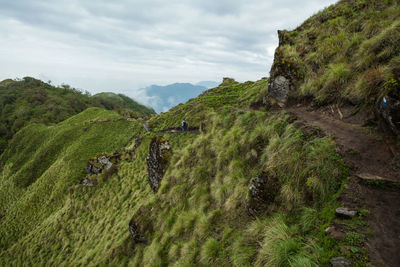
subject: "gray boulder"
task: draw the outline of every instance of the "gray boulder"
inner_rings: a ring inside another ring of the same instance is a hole
[[[280,75],[271,80],[269,87],[270,97],[274,98],[280,103],[285,103],[287,99],[289,93],[290,85],[290,80],[285,77],[281,75]]]
[[[340,207],[335,210],[335,214],[337,217],[346,218],[350,219],[351,218],[355,216],[358,212],[345,207]]]

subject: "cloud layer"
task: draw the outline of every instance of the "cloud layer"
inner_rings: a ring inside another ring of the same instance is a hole
[[[256,80],[268,74],[277,42],[276,30],[294,28],[311,15],[337,1],[331,0],[234,0],[191,0],[181,1],[175,0],[163,1],[159,0],[133,1],[46,0],[0,0],[1,7],[0,12],[0,79],[31,76],[59,84],[63,82],[93,92],[108,91],[123,92],[140,99],[141,92],[136,90],[151,84],[167,84],[175,82],[197,82],[203,80],[220,80],[225,76],[233,77],[238,80]]]

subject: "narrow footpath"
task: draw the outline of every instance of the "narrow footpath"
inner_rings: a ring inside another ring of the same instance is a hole
[[[333,136],[339,147],[341,153],[350,167],[350,177],[347,186],[339,198],[340,202],[346,207],[358,210],[370,210],[370,216],[366,217],[366,221],[373,234],[366,238],[366,246],[371,263],[375,266],[391,266],[396,267],[400,266],[400,150],[398,145],[394,144],[390,138],[375,130],[348,123],[334,118],[325,112],[317,111],[309,111],[305,106],[287,107],[287,112],[294,117],[296,121],[306,126],[319,128],[324,134]]]

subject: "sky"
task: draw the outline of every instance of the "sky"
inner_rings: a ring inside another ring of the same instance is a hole
[[[223,77],[231,77],[239,81],[256,80],[269,75],[269,70],[273,60],[274,51],[278,44],[277,29],[294,29],[306,19],[336,1],[332,0],[148,0],[117,0],[113,1],[99,0],[0,0],[0,80],[30,76],[46,81],[51,81],[55,85],[65,84],[94,93],[109,91],[127,94],[145,104],[150,105],[151,99],[146,94],[143,88],[152,84],[165,85],[177,82],[221,81]]]

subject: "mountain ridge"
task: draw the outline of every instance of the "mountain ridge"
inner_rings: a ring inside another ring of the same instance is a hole
[[[385,115],[397,114],[392,102],[382,105],[383,97],[397,100],[397,55],[393,54],[397,35],[387,41],[387,33],[396,33],[400,6],[399,0],[361,1],[346,0],[321,11],[293,31],[281,31],[270,78],[242,83],[226,77],[221,84],[163,113],[132,118],[98,108],[89,108],[55,125],[31,124],[18,131],[1,157],[0,202],[0,265],[89,265],[154,266],[338,266],[397,265],[399,245],[397,233],[399,190],[399,140]],[[184,118],[189,124],[189,131],[181,131],[180,126]],[[372,73],[372,83],[368,83],[368,73]],[[369,55],[369,60],[354,55]],[[378,44],[387,43],[387,51]]]

